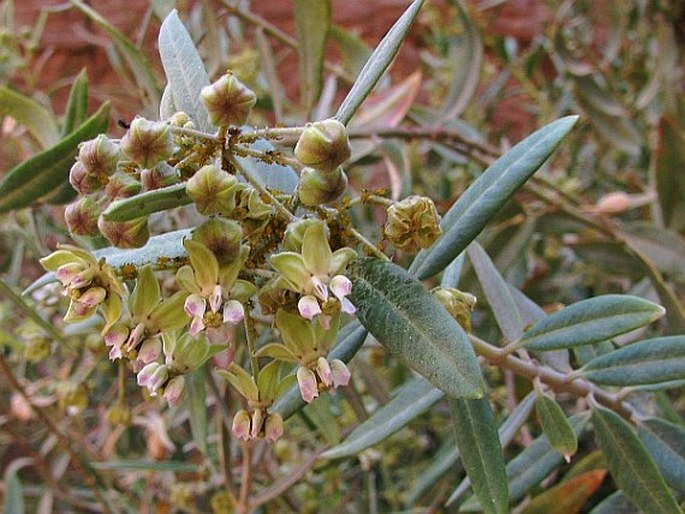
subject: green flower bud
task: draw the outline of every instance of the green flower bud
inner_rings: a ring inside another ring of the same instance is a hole
[[[81,161],[77,160],[72,167],[69,174],[69,181],[72,187],[80,194],[84,195],[93,193],[103,186],[102,184],[96,176],[90,173]]]
[[[142,170],[140,175],[142,186],[144,191],[149,191],[176,184],[178,181],[178,174],[175,168],[165,163],[160,163],[159,165],[151,169],[146,169]]]
[[[333,172],[324,174],[313,168],[304,168],[301,173],[298,186],[298,195],[301,203],[306,206],[313,207],[334,202],[346,191],[348,183],[346,174],[339,168]]]
[[[200,97],[205,106],[212,124],[219,126],[239,126],[245,123],[257,99],[255,93],[242,83],[231,73],[227,73],[209,86],[205,87],[201,90]]]
[[[216,258],[220,266],[232,263],[238,258],[240,254],[242,235],[242,229],[239,223],[235,221],[216,218],[212,218],[205,222],[194,230],[192,234],[192,240],[201,243],[212,251]]]
[[[221,169],[215,165],[206,165],[201,168],[187,181],[186,190],[188,195],[195,203],[198,212],[204,215],[221,214],[228,217],[235,208],[235,195],[238,184],[237,179],[232,175]]]
[[[73,203],[67,206],[65,210],[65,219],[69,231],[71,235],[91,236],[98,234],[98,219],[102,211],[102,207],[88,196],[80,198]]]
[[[333,171],[351,156],[351,151],[345,126],[334,118],[307,124],[298,141],[294,151],[295,155],[300,162],[306,166],[310,166],[324,172]]]
[[[447,310],[450,314],[467,332],[471,332],[471,314],[476,304],[476,297],[470,293],[466,293],[454,288],[445,288],[439,287],[432,290],[434,296]]]
[[[396,248],[404,250],[409,253],[415,253],[421,248],[428,248],[442,233],[439,224],[440,218],[433,202],[430,198],[419,196],[411,196],[387,208],[387,220],[384,228],[385,236]]]
[[[151,168],[168,159],[173,155],[175,150],[173,142],[173,138],[169,126],[163,122],[153,122],[137,116],[132,122],[127,132],[121,140],[121,147],[124,153],[137,164],[143,168]]]
[[[148,218],[144,217],[138,218],[134,220],[123,222],[114,222],[105,220],[101,215],[97,223],[98,228],[111,244],[119,248],[139,248],[145,245],[149,239]]]
[[[105,195],[111,200],[126,198],[137,195],[142,189],[141,184],[135,178],[128,174],[123,172],[117,172],[109,178],[109,180],[105,188]]]
[[[119,145],[114,142],[102,133],[94,139],[80,144],[78,159],[89,173],[98,177],[104,177],[112,175],[116,170],[118,162],[121,156]]]

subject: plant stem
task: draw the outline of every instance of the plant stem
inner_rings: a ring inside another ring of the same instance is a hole
[[[248,514],[250,510],[249,494],[252,477],[251,450],[251,442],[247,441],[241,445],[243,462],[242,471],[240,492],[239,501],[237,505],[239,514]]]
[[[358,242],[372,254],[380,259],[390,262],[390,258],[381,251],[363,235],[351,226],[346,227],[346,229]]]

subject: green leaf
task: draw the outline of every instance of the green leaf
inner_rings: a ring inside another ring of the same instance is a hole
[[[555,350],[600,342],[631,331],[649,324],[664,315],[665,311],[661,306],[638,297],[626,295],[604,295],[578,302],[546,317],[527,331],[517,345],[536,351],[544,351]]]
[[[685,336],[669,336],[650,339],[634,343],[595,358],[572,375],[584,377],[599,384],[618,386],[629,386],[661,383],[676,380],[685,379]]]
[[[64,137],[71,133],[74,129],[82,124],[86,120],[88,107],[89,83],[86,69],[84,67],[73,82],[69,95],[65,112],[65,117],[62,129],[62,136]]]
[[[414,482],[408,496],[407,504],[411,505],[431,487],[443,474],[447,472],[460,457],[458,448],[455,447],[441,458],[434,461],[428,469],[423,472]],[[513,439],[516,434],[525,423],[533,409],[536,396],[534,393],[530,393],[521,401],[502,424],[497,432],[500,444],[504,449]],[[464,492],[470,487],[470,481],[467,477],[462,483]]]
[[[339,443],[341,439],[339,422],[332,412],[332,401],[330,395],[323,395],[315,401],[304,406],[304,412],[313,423],[327,444],[334,445]]]
[[[416,377],[402,386],[388,403],[380,408],[371,416],[351,432],[343,443],[333,447],[322,454],[321,458],[331,459],[345,457],[356,454],[382,441],[405,426],[423,413],[443,397],[444,393],[434,387],[422,377]]]
[[[21,514],[25,512],[24,492],[21,480],[18,473],[21,468],[29,466],[33,463],[33,459],[25,457],[23,458],[18,458],[10,462],[6,467],[4,474],[4,507],[3,512],[10,514]]]
[[[645,223],[632,223],[623,225],[623,235],[629,242],[631,247],[645,254],[657,267],[660,271],[679,281],[685,281],[685,240],[676,232]]]
[[[685,169],[685,130],[685,116],[676,112],[665,113],[660,121],[659,126],[659,145],[656,154],[656,187],[659,198],[659,204],[666,226],[681,231],[685,225],[685,218],[682,214],[685,210],[685,178],[679,170]]]
[[[91,464],[94,469],[101,470],[134,471],[171,471],[187,473],[197,472],[197,465],[178,461],[155,461],[133,460],[121,460],[117,461],[110,461],[92,462]]]
[[[339,108],[335,117],[342,123],[347,125],[360,105],[371,92],[378,81],[393,60],[425,0],[414,0],[381,41],[367,61],[354,84]]]
[[[119,222],[132,220],[158,212],[178,207],[192,203],[186,192],[186,183],[181,183],[141,193],[135,196],[114,201],[107,208],[103,213],[103,216],[106,220]]]
[[[454,0],[450,3],[456,6],[460,23],[464,28],[464,32],[458,37],[450,38],[451,48],[449,58],[452,62],[450,86],[443,104],[441,118],[446,119],[453,119],[459,117],[469,105],[478,85],[483,56],[483,46],[475,24],[467,12],[461,0]]]
[[[622,491],[616,491],[605,499],[590,511],[590,514],[644,514],[634,506]]]
[[[150,61],[146,55],[136,46],[134,42],[124,35],[96,11],[87,5],[81,0],[71,0],[71,3],[108,34],[117,50],[123,57],[136,83],[141,90],[145,92],[148,102],[157,103],[159,99],[161,88],[155,75]]]
[[[459,325],[422,285],[399,266],[372,258],[353,260],[348,269],[354,286],[350,298],[357,309],[358,319],[390,353],[398,357],[448,395],[457,398],[480,398],[483,394],[482,378],[474,351],[464,331]]]
[[[481,505],[485,513],[508,513],[508,486],[503,455],[498,436],[496,423],[487,396],[476,400],[458,399],[450,399],[449,404],[453,422],[453,427],[462,462]]]
[[[562,409],[554,399],[545,393],[538,394],[535,406],[537,415],[540,421],[543,430],[553,448],[564,456],[568,460],[576,453],[578,446],[578,442],[575,433]]]
[[[339,359],[347,364],[359,350],[365,341],[367,334],[367,330],[358,323],[358,320],[348,324],[340,330],[338,337],[338,342],[328,355],[328,360]],[[284,421],[301,409],[306,405],[300,394],[298,385],[294,384],[290,389],[277,400],[269,411],[280,413]]]
[[[612,410],[599,406],[592,406],[592,420],[594,429],[607,462],[608,467],[617,485],[635,505],[645,512],[651,512],[663,514],[678,514],[682,512],[667,486],[658,468],[646,449],[635,434],[628,423]]]
[[[179,18],[175,8],[165,19],[161,26],[158,41],[160,55],[170,89],[175,108],[188,114],[195,122],[199,130],[212,133],[214,130],[209,122],[207,112],[200,98],[201,89],[210,84],[208,75],[190,35]]]
[[[420,279],[424,279],[436,274],[465,249],[472,240],[478,235],[488,222],[510,198],[550,156],[577,121],[578,116],[567,116],[547,125],[522,141],[491,165],[459,198],[442,219],[441,226],[443,234],[431,248],[420,251],[409,269]]]
[[[685,429],[681,426],[659,418],[650,418],[638,421],[638,434],[652,457],[660,469],[669,485],[682,493],[685,493]]]
[[[50,111],[34,100],[4,86],[0,85],[0,114],[11,116],[20,124],[27,128],[28,130],[38,142],[42,148],[47,148],[56,144],[60,137],[58,128],[53,115]]]
[[[79,143],[94,138],[108,128],[110,103],[106,103],[75,131],[54,146],[37,154],[9,171],[0,185],[0,213],[29,206],[57,188],[67,182],[69,171],[74,161]]]
[[[518,309],[507,284],[487,254],[477,242],[472,242],[467,249],[467,254],[473,266],[486,298],[492,310],[498,325],[506,341],[511,342],[521,337],[523,333],[523,323]]]
[[[208,449],[207,442],[208,431],[206,397],[206,385],[203,370],[202,368],[186,375],[186,385],[188,393],[186,398],[192,437],[198,448],[206,456]]]
[[[327,36],[331,25],[331,0],[295,0],[294,13],[298,38],[299,70],[301,100],[304,107],[309,111],[316,101],[321,91],[323,68]]]
[[[117,273],[122,274],[122,266],[131,265],[137,269],[147,264],[151,264],[154,270],[166,270],[167,266],[179,261],[186,261],[187,254],[182,240],[191,236],[191,229],[183,229],[151,237],[145,246],[135,249],[121,249],[113,247],[109,247],[94,251],[93,255],[98,259],[103,258]],[[23,295],[27,295],[56,280],[52,271],[43,275],[24,290]]]

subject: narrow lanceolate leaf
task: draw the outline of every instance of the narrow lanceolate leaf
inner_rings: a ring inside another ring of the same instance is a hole
[[[508,341],[514,341],[523,335],[523,323],[517,305],[510,292],[508,285],[482,247],[474,241],[467,249],[467,254],[473,266],[486,298],[504,338]]]
[[[458,399],[451,399],[449,403],[453,422],[453,427],[462,462],[483,510],[487,514],[493,513],[497,514],[508,512],[508,486],[503,455],[498,436],[497,427],[487,396],[476,400]]]
[[[482,380],[476,356],[464,331],[459,325],[420,283],[399,266],[372,258],[354,260],[350,267],[350,273],[353,283],[351,301],[356,307],[359,320],[390,353],[396,356],[448,395],[455,398],[480,398],[483,394]]]
[[[668,484],[682,493],[685,493],[685,428],[675,424],[659,418],[649,418],[638,422],[638,435],[645,445],[648,451],[662,472]]]
[[[457,8],[460,22],[464,28],[462,36],[451,45],[453,49],[449,57],[452,62],[451,70],[452,74],[451,84],[442,109],[442,119],[453,119],[459,117],[469,105],[478,85],[483,55],[482,43],[475,24],[464,7],[461,0],[456,0],[453,2]]]
[[[664,315],[665,311],[661,306],[644,299],[627,295],[605,295],[578,302],[546,317],[525,333],[518,345],[534,351],[549,351],[595,343],[609,339],[647,325]]]
[[[536,412],[540,421],[543,430],[548,439],[551,446],[565,457],[567,460],[576,453],[578,444],[576,436],[574,431],[561,407],[555,400],[546,394],[542,393],[538,397],[536,401]]]
[[[326,40],[331,24],[331,0],[295,0],[295,9],[294,13],[297,31],[298,44],[300,87],[302,104],[308,109],[312,108],[318,97],[321,89]]]
[[[619,386],[627,386],[653,384],[685,379],[685,336],[671,336],[650,339],[635,343],[594,358],[574,374],[588,379],[600,384]]]
[[[145,92],[148,101],[156,103],[161,89],[158,82],[149,59],[132,41],[117,29],[96,11],[87,5],[81,0],[71,0],[71,3],[108,34],[117,50],[123,57],[136,83],[141,90]]]
[[[607,497],[591,510],[589,514],[644,514],[636,508],[622,491],[616,491]]]
[[[598,489],[607,473],[606,469],[595,469],[577,475],[538,495],[527,505],[521,514],[579,513],[586,504],[590,496]]]
[[[385,439],[422,414],[444,396],[443,392],[436,388],[422,377],[416,377],[402,387],[387,404],[382,407],[360,425],[346,438],[344,442],[324,452],[321,457],[330,459],[354,455]]]
[[[626,421],[613,411],[600,406],[595,406],[592,410],[592,422],[612,476],[619,487],[633,503],[644,512],[666,514],[681,514],[682,512],[666,484],[658,468],[645,447],[640,441]]]
[[[11,116],[20,124],[27,128],[28,130],[36,139],[42,148],[47,148],[55,144],[59,139],[59,131],[56,123],[54,119],[54,115],[43,106],[34,100],[8,88],[0,85],[0,114]]]
[[[537,171],[557,147],[577,121],[578,116],[569,116],[558,120],[540,129],[514,147],[489,167],[467,190],[448,211],[440,224],[443,234],[431,248],[420,251],[410,269],[420,279],[428,278],[439,272],[460,253],[461,253],[516,191]]]
[[[336,345],[331,351],[328,356],[329,360],[339,359],[346,363],[350,361],[362,346],[368,333],[366,329],[360,325],[357,320],[341,328]],[[296,383],[274,403],[273,407],[268,410],[271,412],[279,412],[285,421],[286,420],[306,405],[300,394],[299,388]]]
[[[191,236],[191,230],[183,229],[151,237],[145,246],[135,249],[123,249],[108,247],[94,251],[93,255],[98,259],[103,258],[119,274],[123,274],[126,268],[132,267],[136,271],[149,263],[156,270],[173,269],[177,267],[187,259],[187,254],[182,241]],[[56,280],[53,272],[49,272],[40,277],[23,291],[23,295],[27,295]]]
[[[335,117],[342,123],[347,125],[354,114],[363,101],[371,92],[378,81],[392,61],[425,0],[414,0],[381,41],[376,48],[362,69],[357,79],[346,97],[340,106]]]
[[[209,78],[199,55],[190,35],[179,18],[177,11],[172,10],[162,24],[158,38],[159,52],[168,82],[175,108],[188,114],[195,122],[199,130],[206,131],[213,131],[208,119],[207,113],[200,99],[201,89],[209,84]]]
[[[0,213],[29,206],[57,188],[67,182],[69,170],[73,163],[80,142],[93,138],[107,129],[109,118],[109,103],[104,103],[101,108],[75,131],[54,146],[37,154],[9,171],[0,185]]]
[[[83,123],[87,117],[89,88],[88,76],[85,67],[78,75],[74,81],[70,90],[65,113],[65,117],[62,128],[62,137],[66,136]]]
[[[166,187],[145,192],[132,197],[114,201],[109,206],[103,213],[103,217],[107,220],[112,221],[128,221],[162,211],[193,203],[186,193],[186,184],[182,183]]]
[[[186,386],[188,389],[187,402],[187,406],[189,413],[189,419],[192,436],[194,441],[201,452],[206,456],[208,448],[207,445],[208,425],[207,418],[206,391],[205,378],[202,369],[199,369],[194,372],[187,375]]]

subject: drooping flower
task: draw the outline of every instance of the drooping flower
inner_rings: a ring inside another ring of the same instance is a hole
[[[251,283],[236,278],[247,257],[249,249],[243,245],[239,257],[228,265],[220,267],[216,257],[212,251],[199,242],[187,239],[183,243],[190,257],[190,264],[179,268],[176,277],[177,283],[189,293],[184,304],[185,311],[191,318],[190,333],[195,336],[207,328],[219,328],[225,323],[237,324],[244,318],[243,303],[257,291]]]
[[[342,272],[349,261],[356,257],[356,253],[353,249],[345,247],[332,252],[325,233],[325,223],[317,222],[306,228],[302,240],[301,253],[287,251],[274,255],[270,259],[271,266],[279,273],[281,286],[299,293],[301,297],[298,302],[298,309],[302,317],[309,320],[326,311],[321,323],[327,324],[330,312],[341,311],[348,314],[353,314],[357,311],[347,297],[351,291],[352,283]],[[335,299],[331,302],[329,291]],[[331,303],[336,304],[338,305],[331,309]]]

